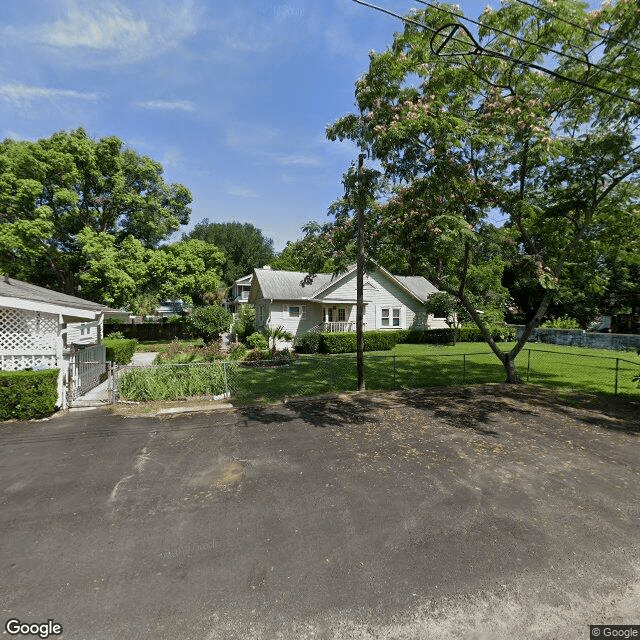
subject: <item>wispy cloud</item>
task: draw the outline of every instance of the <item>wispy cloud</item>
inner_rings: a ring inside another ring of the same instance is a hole
[[[138,101],[134,103],[134,106],[139,108],[151,110],[172,111],[192,112],[195,111],[195,106],[191,101],[183,100],[167,100],[157,99],[159,100]]]
[[[84,49],[97,54],[110,54],[108,58],[101,57],[101,61],[134,61],[153,56],[173,48],[183,40],[196,32],[198,23],[195,0],[184,0],[178,4],[164,1],[143,3],[137,13],[117,1],[99,2],[95,0],[66,0],[64,16],[52,23],[25,29],[19,34],[25,39],[49,46],[59,50]]]
[[[259,194],[249,188],[244,187],[235,185],[236,186],[229,186],[226,191],[229,195],[241,197],[246,198],[258,198]]]
[[[18,106],[44,100],[52,101],[62,99],[67,99],[97,101],[101,96],[101,94],[90,92],[82,92],[74,90],[64,89],[48,88],[9,83],[0,85],[0,98],[7,102]]]
[[[285,155],[277,157],[276,161],[280,164],[287,166],[317,166],[323,163],[322,161],[318,156],[309,154],[307,155],[302,154],[298,155],[292,154],[294,155]]]

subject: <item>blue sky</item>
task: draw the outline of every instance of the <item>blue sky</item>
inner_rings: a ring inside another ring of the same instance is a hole
[[[301,227],[307,220],[325,221],[328,205],[342,193],[341,176],[358,152],[352,144],[326,141],[325,126],[353,109],[355,80],[367,69],[369,50],[382,51],[402,25],[399,21],[346,0],[303,0],[281,3],[259,0],[226,1],[198,0],[5,0],[0,18],[0,137],[33,140],[82,126],[95,138],[116,134],[130,147],[163,163],[166,180],[187,185],[193,196],[191,227],[200,220],[251,222],[274,240],[276,250],[302,236]],[[402,15],[419,5],[408,0],[388,0],[378,3]],[[461,7],[476,18],[486,3],[468,1]]]

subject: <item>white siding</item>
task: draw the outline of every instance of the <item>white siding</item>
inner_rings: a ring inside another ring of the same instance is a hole
[[[367,330],[385,328],[407,328],[412,326],[417,314],[424,313],[422,304],[403,289],[390,280],[379,271],[366,273],[364,291],[365,305],[365,320]],[[354,272],[344,280],[320,294],[326,304],[330,304],[332,300],[356,300],[356,273]],[[382,327],[381,318],[383,308],[400,308],[400,327]],[[352,311],[353,317],[355,321],[355,305]],[[335,306],[340,306],[337,301]]]
[[[285,330],[295,336],[301,335],[307,332],[322,322],[322,306],[316,303],[305,301],[273,301],[270,308],[270,317],[268,323],[269,327],[283,326]],[[304,314],[298,317],[289,315],[289,306],[304,307]]]
[[[67,323],[67,345],[76,344],[95,344],[98,340],[98,328],[95,326],[86,327],[86,323]]]

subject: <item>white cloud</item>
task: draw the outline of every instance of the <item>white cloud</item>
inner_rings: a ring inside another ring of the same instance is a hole
[[[310,154],[306,155],[302,154],[298,155],[293,154],[291,155],[285,155],[277,158],[277,163],[287,166],[317,166],[323,163],[320,158]]]
[[[227,194],[240,197],[247,198],[258,198],[259,194],[252,190],[252,189],[240,186],[231,186],[226,189]]]
[[[90,92],[81,92],[74,90],[47,88],[8,83],[0,85],[0,98],[7,102],[16,105],[20,105],[29,104],[37,100],[45,100],[52,101],[62,99],[84,100],[97,101],[101,96],[101,94]]]
[[[145,109],[153,110],[174,111],[192,112],[195,110],[195,106],[192,102],[185,100],[167,100],[157,99],[159,100],[139,101],[134,103],[134,106]]]
[[[173,3],[156,1],[143,3],[137,13],[117,1],[101,2],[94,0],[65,0],[65,15],[51,24],[27,28],[21,33],[22,37],[61,50],[82,48],[96,53],[107,53],[111,56],[103,61],[123,60],[133,61],[153,56],[175,47],[183,40],[197,31],[197,11],[192,0],[184,0],[175,7]]]

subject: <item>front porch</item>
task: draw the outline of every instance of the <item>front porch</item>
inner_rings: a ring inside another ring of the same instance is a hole
[[[336,322],[324,321],[312,328],[311,331],[326,332],[356,332],[356,321],[340,321]],[[367,323],[363,323],[363,330],[366,330]]]

